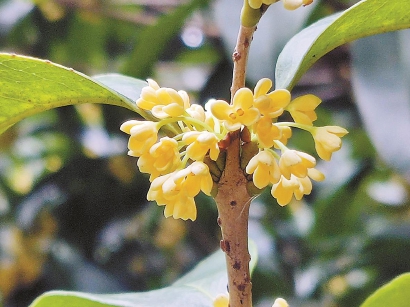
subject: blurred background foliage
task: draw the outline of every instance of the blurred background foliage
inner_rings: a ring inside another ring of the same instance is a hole
[[[36,296],[50,289],[76,290],[99,293],[149,290],[167,285],[219,246],[219,231],[216,221],[217,213],[212,200],[201,196],[198,200],[198,221],[190,222],[163,218],[162,209],[145,200],[149,178],[137,172],[135,159],[126,156],[127,137],[118,130],[119,124],[137,115],[127,110],[105,105],[81,105],[56,109],[29,118],[11,128],[0,137],[0,306],[9,307],[27,306]],[[410,270],[410,188],[410,56],[410,35],[407,30],[368,38],[336,49],[317,62],[302,79],[292,93],[293,97],[310,92],[322,97],[317,125],[342,125],[350,131],[340,152],[334,154],[332,161],[317,165],[327,176],[327,181],[316,184],[312,195],[282,209],[266,191],[251,206],[250,236],[257,244],[260,258],[253,280],[255,307],[271,306],[275,296],[286,297],[292,306],[356,307],[369,293],[398,274]],[[203,103],[211,97],[228,99],[231,79],[231,55],[236,38],[241,0],[40,0],[34,1],[0,0],[0,50],[48,59],[90,75],[109,72],[118,72],[139,78],[154,77],[161,85],[189,91],[196,103]],[[287,40],[305,26],[322,17],[349,7],[356,1],[316,0],[314,5],[291,12],[284,11],[279,3],[270,8],[259,24],[251,50],[248,82],[251,87],[262,77],[273,77],[275,60]],[[313,141],[304,133],[295,131],[291,145],[313,153]]]

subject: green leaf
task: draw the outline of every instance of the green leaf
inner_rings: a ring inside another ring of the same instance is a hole
[[[84,103],[99,103],[120,106],[141,113],[134,102],[135,95],[141,89],[142,81],[133,79],[136,89],[133,93],[125,89],[126,85],[120,86],[120,82],[126,81],[128,87],[132,85],[131,78],[117,76],[116,85],[111,75],[110,80],[101,76],[93,79],[72,69],[44,60],[18,55],[0,53],[0,133],[4,132],[7,128],[19,121],[31,115],[54,108],[69,105]],[[109,85],[113,87],[117,90],[110,89]],[[105,82],[109,87],[103,84]]]
[[[410,1],[396,0],[362,0],[355,5],[343,12],[335,14],[318,21],[300,32],[289,41],[279,56],[275,72],[276,88],[283,88],[292,89],[297,82],[301,77],[317,60],[330,51],[341,45],[359,38],[385,32],[393,31],[410,27]]]
[[[119,74],[113,73],[108,74],[104,74],[93,76],[92,79],[95,80],[111,89],[112,89],[134,102],[139,98],[142,88],[148,85],[146,81]]]
[[[227,280],[225,260],[225,254],[219,250],[201,262],[190,272],[170,286],[165,288],[147,292],[137,293],[107,294],[94,294],[77,292],[61,291],[52,291],[44,294],[37,298],[29,307],[45,307],[50,306],[57,307],[61,306],[68,307],[104,307],[111,306],[156,307],[161,307],[165,306],[170,307],[201,307],[212,306],[212,302],[216,295],[227,293]],[[252,258],[250,265],[252,271],[255,267],[257,258],[256,247],[252,242],[249,247]]]
[[[364,303],[359,307],[384,307],[388,306],[401,307],[408,307],[410,299],[410,293],[408,290],[410,287],[410,273],[406,273],[397,277],[387,284],[383,286],[366,299]]]

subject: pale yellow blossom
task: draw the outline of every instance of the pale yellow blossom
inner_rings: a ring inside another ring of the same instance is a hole
[[[272,185],[271,192],[272,196],[276,199],[279,205],[284,206],[288,204],[294,195],[296,200],[301,200],[304,195],[309,195],[312,190],[312,184],[311,179],[316,181],[320,181],[324,180],[325,176],[321,172],[314,168],[308,168],[306,177],[298,177],[293,174],[290,175],[289,180],[282,175],[279,181]]]
[[[187,107],[186,112],[193,118],[200,121],[205,122],[206,118],[205,111],[203,107],[201,105],[197,104],[193,104],[188,108]]]
[[[286,179],[290,179],[291,175],[292,174],[298,177],[303,177],[307,176],[309,168],[313,168],[316,164],[316,161],[314,157],[306,153],[299,151],[288,149],[283,152],[280,158],[279,163],[279,167],[282,174]]]
[[[130,120],[126,122],[121,125],[120,130],[126,133],[130,134],[128,145],[129,151],[128,153],[129,155],[138,157],[149,150],[157,141],[158,135],[158,127],[157,123],[149,121]]]
[[[290,203],[294,195],[295,199],[299,200],[305,195],[310,195],[312,188],[312,184],[310,179],[308,176],[301,178],[297,177],[292,174],[289,179],[288,179],[283,176],[280,179],[278,183],[272,185],[271,192],[272,196],[276,199],[279,205],[284,206]]]
[[[272,123],[272,119],[267,116],[262,116],[253,126],[253,131],[256,135],[258,140],[259,146],[265,148],[270,148],[274,146],[274,141],[282,139],[282,129]]]
[[[281,174],[276,159],[270,151],[264,150],[257,154],[251,159],[246,167],[245,171],[249,174],[253,174],[253,180],[254,184],[257,188],[261,189],[265,187],[269,184],[277,183],[280,178]]]
[[[150,181],[161,175],[163,175],[174,171],[180,166],[181,162],[178,147],[178,142],[172,138],[166,137],[162,137],[160,141],[152,146],[149,151],[142,154],[138,160],[137,164],[141,172],[151,174]]]
[[[175,218],[188,219],[195,220],[197,213],[194,198],[200,191],[202,191],[209,196],[213,185],[212,177],[211,177],[208,166],[202,162],[197,161],[194,162],[184,169],[176,171],[172,173],[158,177],[152,181],[147,197],[148,200],[155,200],[159,206],[165,205],[164,215],[167,217],[172,216]]]
[[[338,126],[325,126],[323,127],[314,127],[311,132],[315,142],[315,148],[320,158],[324,160],[329,161],[331,158],[333,152],[337,151],[341,148],[342,144],[341,138],[349,132],[345,129]]]
[[[314,95],[308,94],[309,95],[304,95],[297,98],[291,101],[289,105],[285,108],[289,112],[296,123],[304,124],[307,125],[312,126],[317,117],[315,110],[317,106],[321,103],[321,99]]]
[[[171,216],[176,219],[180,218],[184,220],[190,219],[195,221],[197,214],[194,198],[186,195],[183,191],[180,193],[175,193],[171,195],[164,192],[163,187],[164,183],[174,175],[174,173],[171,173],[155,178],[151,184],[150,188],[147,195],[147,199],[154,201],[160,206],[165,206],[164,213],[165,218]]]
[[[290,102],[291,96],[288,90],[284,89],[278,89],[268,93],[269,90],[272,86],[272,82],[269,78],[264,78],[259,80],[255,87],[254,92],[254,106],[259,110],[262,115],[267,116],[271,118],[276,118],[282,114],[285,108]]]
[[[285,299],[281,298],[277,298],[274,303],[272,307],[289,307],[289,305]]]
[[[143,88],[141,92],[140,98],[136,102],[137,106],[142,109],[151,111],[154,116],[160,119],[171,117],[175,117],[180,116],[184,114],[186,109],[190,107],[189,96],[185,91],[177,91],[173,89],[169,88],[163,88],[159,87],[157,83],[153,80],[149,80],[149,85]]]
[[[229,295],[227,294],[219,294],[213,301],[213,307],[229,307]]]
[[[281,137],[277,140],[280,142],[284,145],[286,145],[288,141],[288,140],[292,135],[292,131],[290,127],[288,126],[278,126],[281,132]],[[280,149],[279,146],[278,147],[275,143],[274,147],[278,149]]]
[[[241,88],[236,92],[234,96],[232,106],[225,101],[221,100],[210,101],[210,109],[212,113],[215,117],[223,122],[227,130],[234,131],[240,129],[242,125],[249,126],[253,124],[258,120],[260,116],[260,112],[257,108],[253,107],[253,95],[251,90],[247,88]]]
[[[193,160],[202,161],[207,153],[209,152],[209,156],[212,160],[216,161],[219,155],[218,139],[215,134],[207,131],[201,131],[203,132],[195,131],[185,132],[182,139],[184,143],[188,145],[186,151],[186,155]]]

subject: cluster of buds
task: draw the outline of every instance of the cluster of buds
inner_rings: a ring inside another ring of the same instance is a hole
[[[298,200],[312,191],[311,179],[319,181],[324,179],[324,175],[315,168],[316,160],[312,155],[286,147],[287,143],[292,134],[292,128],[303,129],[312,135],[318,156],[328,161],[333,153],[341,148],[341,137],[347,134],[346,130],[337,126],[314,127],[312,122],[316,120],[315,109],[322,101],[314,95],[305,95],[292,100],[289,91],[280,89],[269,92],[272,86],[272,80],[264,78],[257,83],[253,91],[248,88],[241,88],[235,94],[231,104],[223,100],[211,100],[203,107],[197,104],[190,104],[187,92],[161,87],[153,80],[148,80],[148,86],[144,87],[136,103],[139,108],[151,113],[155,121],[130,120],[121,125],[121,130],[130,135],[128,146],[130,156],[139,157],[138,166],[141,172],[150,174],[151,185],[146,198],[165,208],[164,215],[176,218],[195,220],[197,213],[194,198],[201,191],[210,196],[218,174],[211,176],[210,165],[222,160],[228,134],[233,131],[242,130],[248,136],[242,138],[242,158],[247,161],[243,166],[243,170],[257,188],[262,189],[271,184],[271,194],[282,207],[289,203],[293,196]],[[289,112],[294,122],[281,122],[277,120],[285,111]]]

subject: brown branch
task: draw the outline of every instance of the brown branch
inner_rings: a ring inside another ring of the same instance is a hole
[[[231,89],[231,99],[232,99],[237,90],[245,86],[246,70],[247,61],[249,52],[249,48],[252,41],[253,35],[257,27],[247,27],[241,26],[239,32],[235,49],[232,56],[233,61],[234,65],[233,73],[233,77]]]
[[[226,258],[228,277],[228,287],[230,300],[229,307],[252,307],[252,287],[249,267],[250,257],[248,249],[248,227],[249,207],[251,199],[247,191],[247,180],[240,166],[240,147],[241,143],[240,134],[240,130],[230,133],[230,143],[226,150],[226,162],[224,170],[218,184],[218,193],[215,199],[217,204],[219,216],[218,221],[222,232],[221,249],[226,253]],[[231,102],[237,90],[245,86],[246,67],[249,49],[253,34],[256,27],[249,28],[241,26],[239,33],[235,50],[233,54],[234,67],[231,91]]]

